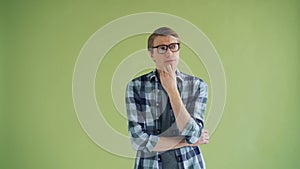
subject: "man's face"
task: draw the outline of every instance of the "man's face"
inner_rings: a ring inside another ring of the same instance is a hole
[[[169,65],[171,65],[174,71],[175,69],[176,71],[179,61],[179,51],[175,52],[172,52],[170,48],[172,48],[172,46],[170,46],[165,53],[162,54],[160,53],[158,48],[153,48],[152,52],[150,51],[151,58],[155,61],[156,65],[156,68],[159,70],[163,70],[163,68]],[[179,41],[176,37],[170,36],[156,36],[153,42],[153,47],[155,47],[161,45],[167,45],[179,43]]]

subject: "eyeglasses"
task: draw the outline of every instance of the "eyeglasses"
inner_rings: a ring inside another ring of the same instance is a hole
[[[179,51],[180,47],[180,43],[172,43],[168,45],[159,45],[151,48],[157,48],[157,50],[159,54],[163,54],[167,52],[167,51],[169,47],[170,51],[175,52]]]

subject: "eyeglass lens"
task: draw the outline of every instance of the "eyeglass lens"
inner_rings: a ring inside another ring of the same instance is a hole
[[[167,52],[168,48],[173,52],[177,52],[179,49],[180,48],[178,43],[174,43],[167,45],[163,45],[157,46],[158,52],[158,53],[163,54]]]

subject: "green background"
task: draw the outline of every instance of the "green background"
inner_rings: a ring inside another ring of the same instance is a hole
[[[285,168],[290,169],[300,168],[299,160],[300,152],[299,120],[300,106],[299,88],[300,82],[299,70],[300,62],[300,2],[296,0],[251,0],[214,0],[210,1],[200,0],[178,1],[165,0],[105,1],[17,1],[1,1],[0,15],[1,19],[0,45],[1,59],[1,109],[0,169],[58,169],[133,168],[133,159],[117,156],[102,149],[88,137],[81,127],[74,109],[72,97],[72,79],[74,67],[81,48],[92,34],[107,23],[120,17],[139,12],[163,12],[179,16],[193,23],[207,35],[217,50],[224,66],[227,83],[227,98],[224,113],[218,128],[211,137],[210,143],[201,147],[206,160],[207,168],[212,169],[270,168],[275,169]],[[126,119],[119,116],[110,99],[101,99],[105,89],[109,87],[109,80],[114,67],[118,65],[120,58],[125,57],[135,49],[126,49],[131,44],[140,49],[146,46],[145,36],[136,36],[118,44],[104,61],[113,66],[105,68],[103,63],[99,68],[96,81],[96,91],[99,104],[105,104],[101,110],[113,128],[126,134]],[[199,68],[192,59],[185,59],[191,68],[200,70],[196,74],[210,82],[204,68]],[[189,54],[188,49],[181,54]]]

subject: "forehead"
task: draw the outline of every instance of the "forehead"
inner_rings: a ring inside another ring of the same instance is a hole
[[[167,45],[171,43],[177,43],[179,42],[178,38],[171,36],[159,36],[155,37],[155,38],[153,42],[153,46],[162,45]]]

